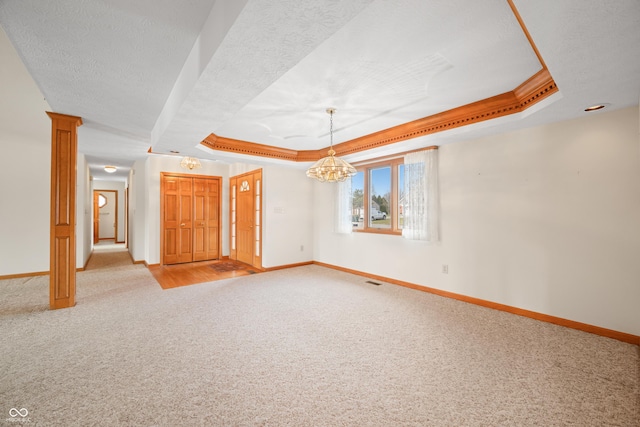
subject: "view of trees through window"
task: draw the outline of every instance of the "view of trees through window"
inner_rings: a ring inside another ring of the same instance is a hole
[[[352,222],[354,230],[363,231],[399,233],[403,223],[402,204],[404,197],[404,166],[401,159],[358,168],[358,173],[352,177]]]
[[[369,227],[374,228],[391,228],[392,212],[390,208],[391,192],[391,166],[386,167],[374,168],[369,170],[369,208],[367,218],[369,221]]]
[[[363,222],[364,218],[364,172],[359,170],[356,175],[352,177],[352,220],[354,229],[357,228],[362,229],[364,226]]]

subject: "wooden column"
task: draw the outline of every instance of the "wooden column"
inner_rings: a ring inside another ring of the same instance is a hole
[[[51,187],[50,224],[50,309],[57,309],[75,306],[76,280],[75,218],[76,214],[76,173],[77,151],[77,127],[83,123],[80,117],[47,112],[52,121]]]

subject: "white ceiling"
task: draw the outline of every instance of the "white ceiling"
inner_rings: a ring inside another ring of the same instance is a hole
[[[83,117],[84,124],[79,130],[79,150],[86,155],[93,175],[100,178],[104,164],[116,164],[122,177],[135,160],[146,158],[150,145],[156,153],[176,152],[229,162],[246,161],[240,155],[203,149],[198,143],[210,134],[298,150],[315,150],[329,145],[327,107],[336,107],[334,142],[342,142],[512,90],[542,68],[506,0],[391,1],[383,0],[194,0],[177,2],[169,0],[0,0],[0,24],[38,87],[54,112]],[[611,109],[637,105],[640,97],[640,0],[513,0],[561,93],[523,114],[416,139],[347,157],[353,160],[435,144],[441,144],[585,115],[584,108],[595,103],[609,102]],[[13,53],[5,47],[0,52],[2,63]],[[16,86],[23,84],[22,77],[12,74]],[[252,162],[273,160],[250,158]]]

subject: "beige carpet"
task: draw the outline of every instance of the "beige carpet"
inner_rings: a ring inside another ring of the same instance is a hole
[[[162,291],[145,267],[111,257],[110,263],[97,252],[91,262],[101,266],[78,274],[77,307],[49,312],[47,277],[0,281],[0,423],[17,419],[10,416],[10,409],[27,409],[31,425],[254,426],[639,426],[640,357],[637,346],[387,284],[373,286],[360,277],[313,265]]]

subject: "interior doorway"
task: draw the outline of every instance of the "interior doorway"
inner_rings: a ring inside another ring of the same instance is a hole
[[[97,244],[102,240],[113,240],[115,244],[118,240],[118,190],[94,190],[93,195],[93,244]]]

